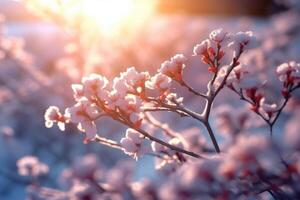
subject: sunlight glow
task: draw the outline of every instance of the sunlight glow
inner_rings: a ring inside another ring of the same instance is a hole
[[[92,28],[96,28],[108,33],[114,32],[116,29],[120,29],[126,27],[131,27],[139,24],[154,13],[156,2],[156,0],[24,0],[29,2],[29,6],[34,7],[36,11],[42,13],[40,14],[47,13],[46,14],[50,13],[61,16],[65,19],[71,20],[84,19],[87,24]]]
[[[92,20],[95,20],[97,24],[101,27],[105,29],[109,29],[118,24],[119,24],[127,19],[134,10],[134,0],[87,0],[82,4],[84,4],[82,8],[84,13],[86,13],[88,17]]]

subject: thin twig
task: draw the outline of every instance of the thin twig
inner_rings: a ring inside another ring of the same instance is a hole
[[[109,139],[97,136],[91,141],[93,141],[98,142],[104,145],[115,148],[116,149],[118,149],[123,150],[122,146],[117,142],[113,140],[109,140]]]
[[[191,92],[196,95],[202,97],[206,99],[208,97],[206,95],[200,92],[198,92],[187,84],[185,81],[183,81],[179,84],[186,88]]]

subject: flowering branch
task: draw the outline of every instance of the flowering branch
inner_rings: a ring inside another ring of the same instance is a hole
[[[268,104],[265,102],[265,98],[261,92],[259,92],[257,86],[253,86],[249,88],[243,89],[245,88],[240,88],[232,83],[226,85],[234,92],[239,95],[241,100],[245,101],[251,105],[251,109],[267,123],[269,127],[270,133],[271,138],[273,134],[273,127],[277,121],[283,110],[287,104],[292,95],[294,91],[300,88],[299,76],[300,70],[300,64],[293,62],[289,63],[285,63],[277,67],[277,73],[281,82],[283,82],[283,88],[281,92],[283,99],[283,101],[280,106],[273,104]],[[248,72],[243,72],[239,69],[233,76],[239,81],[242,79],[242,75]]]
[[[77,102],[75,106],[67,109],[64,115],[60,113],[58,108],[54,107],[50,107],[45,116],[47,127],[51,127],[53,122],[57,122],[60,128],[64,131],[64,124],[69,122],[78,123],[78,128],[87,134],[86,142],[94,140],[117,148],[124,147],[112,141],[107,141],[102,138],[97,138],[95,120],[104,116],[108,116],[115,120],[124,124],[143,135],[143,136],[172,150],[198,158],[202,158],[197,154],[183,149],[163,141],[151,135],[140,128],[144,119],[149,122],[146,112],[153,111],[171,111],[183,116],[189,116],[201,122],[206,128],[216,151],[220,153],[220,149],[209,121],[210,112],[215,98],[224,86],[230,74],[235,67],[239,65],[239,59],[241,55],[253,42],[253,38],[252,33],[237,33],[229,45],[234,51],[234,57],[232,62],[223,75],[218,87],[214,88],[222,69],[220,65],[222,59],[225,53],[223,50],[223,45],[229,41],[229,34],[221,29],[212,32],[209,39],[196,46],[193,51],[195,55],[201,56],[203,62],[209,65],[208,70],[214,74],[212,80],[209,82],[207,95],[197,92],[183,81],[183,71],[186,66],[186,57],[181,54],[175,56],[162,64],[156,75],[152,77],[146,72],[139,73],[134,68],[130,68],[125,72],[121,74],[113,80],[111,91],[108,86],[108,80],[104,77],[99,75],[93,74],[82,79],[82,84],[71,85],[74,92],[74,97]],[[204,111],[200,114],[189,109],[183,106],[183,97],[178,97],[176,93],[171,93],[171,81],[176,81],[193,93],[206,99],[206,105]],[[123,140],[124,144],[130,144],[131,150],[137,151],[141,146],[140,138],[130,134]],[[138,155],[135,151],[134,155]],[[155,124],[156,127],[161,128]],[[151,93],[155,94],[154,97]]]

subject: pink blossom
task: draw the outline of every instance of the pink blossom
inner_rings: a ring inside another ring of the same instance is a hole
[[[141,111],[141,107],[143,103],[143,102],[139,97],[131,95],[127,95],[121,102],[120,100],[118,106],[125,112],[129,114],[134,113],[139,113]]]
[[[86,133],[87,139],[92,139],[96,136],[97,132],[96,126],[94,122],[95,118],[99,117],[99,111],[97,107],[93,104],[86,100],[81,100],[76,104],[72,107],[66,109],[66,114],[69,118],[72,123],[78,123],[78,129],[81,131]]]
[[[58,107],[54,106],[50,106],[46,111],[44,117],[45,121],[45,125],[47,128],[51,128],[53,125],[53,123],[58,123],[58,127],[63,131],[65,130],[65,127],[66,117],[61,114]]]
[[[84,96],[90,99],[94,96],[103,97],[103,89],[107,87],[108,81],[106,78],[100,75],[96,74],[92,74],[90,75],[82,78],[82,83],[84,92]]]
[[[132,129],[127,129],[126,133],[125,138],[122,138],[120,142],[122,147],[123,147],[124,152],[129,155],[134,157],[136,159],[143,154],[145,149],[144,148],[142,144],[143,142],[143,138],[141,134],[136,131]]]
[[[121,73],[120,77],[125,80],[128,85],[134,89],[138,87],[144,87],[146,80],[147,80],[151,77],[150,76],[148,72],[140,72],[142,73],[137,72],[135,68],[133,67],[129,67],[126,72]]]

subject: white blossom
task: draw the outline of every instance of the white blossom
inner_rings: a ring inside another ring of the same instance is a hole
[[[24,156],[17,161],[18,173],[22,176],[31,176],[35,177],[47,174],[49,170],[48,166],[40,161],[37,157],[31,156]]]

